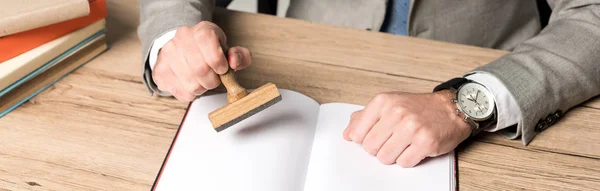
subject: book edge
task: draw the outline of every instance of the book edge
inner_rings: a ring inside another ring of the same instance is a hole
[[[85,60],[77,66],[74,68],[66,72],[59,77],[54,80],[51,81],[37,90],[33,92],[29,95],[20,99],[19,101],[15,102],[15,103],[4,110],[0,110],[0,118],[4,117],[6,115],[14,110],[23,104],[27,101],[36,96],[42,92],[55,84],[73,72],[82,67],[88,63],[104,53],[105,52],[110,49],[110,46],[106,43],[105,39],[101,41],[96,41],[96,44],[97,43],[101,42],[102,44],[90,52],[90,53],[94,53],[95,51],[99,51],[94,55],[89,58],[90,59]],[[99,39],[103,37],[104,36],[99,37],[95,39]],[[93,48],[91,47],[85,47],[88,48]]]
[[[458,185],[458,154],[455,149],[454,151],[451,151],[452,156],[450,157],[452,161],[451,160],[450,167],[451,171],[450,176],[450,190],[455,191],[459,190]]]
[[[161,176],[164,171],[167,164],[170,156],[176,144],[177,139],[183,127],[189,112],[191,109],[191,107],[194,102],[190,102],[182,119],[176,133],[164,159],[162,164],[152,186],[150,190],[155,191],[157,188],[159,184]]]
[[[105,34],[106,29],[102,29],[96,32],[90,36],[86,38],[64,52],[53,58],[36,69],[29,73],[23,77],[10,84],[3,89],[0,90],[0,97],[1,97],[9,92],[35,77],[36,76],[52,67],[64,59],[75,53],[79,50],[86,45],[90,43],[95,39],[104,34]]]
[[[5,61],[0,62],[0,69],[17,70],[23,70],[24,67],[32,67],[36,68],[51,60],[62,53],[68,50],[82,41],[99,31],[106,28],[106,19],[103,18],[77,30],[73,31],[53,40],[47,42]],[[5,72],[0,72],[0,79],[8,79],[8,78],[12,72],[11,73]],[[60,50],[62,51],[55,51]]]

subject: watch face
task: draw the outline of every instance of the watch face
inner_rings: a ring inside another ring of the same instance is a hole
[[[494,109],[494,104],[493,95],[483,86],[477,83],[467,83],[459,88],[457,97],[457,101],[459,106],[463,112],[469,117],[475,120],[484,120],[490,117]]]

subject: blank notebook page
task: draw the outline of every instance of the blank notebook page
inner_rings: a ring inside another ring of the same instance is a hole
[[[319,105],[314,101],[297,93],[285,90],[280,90],[283,100],[241,122],[218,133],[214,130],[207,116],[209,112],[227,104],[225,94],[206,96],[194,101],[190,107],[166,164],[158,181],[156,190],[179,191],[191,190],[224,191],[236,190],[287,191],[302,190],[311,148]]]
[[[371,190],[376,191],[421,190],[426,191],[453,190],[454,167],[453,152],[436,158],[428,158],[414,168],[402,168],[396,164],[390,165],[385,165],[379,162],[377,158],[367,153],[361,145],[343,140],[343,132],[349,121],[351,113],[364,107],[354,105],[333,103],[321,105],[321,108],[310,161],[305,190],[310,191],[328,191],[332,190],[355,191]]]

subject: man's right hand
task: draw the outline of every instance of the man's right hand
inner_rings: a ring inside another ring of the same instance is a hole
[[[203,21],[193,27],[185,26],[177,29],[175,37],[165,44],[160,51],[158,55],[157,61],[152,73],[154,81],[160,90],[168,92],[181,101],[192,101],[197,95],[201,95],[208,90],[213,89],[219,86],[220,82],[219,74],[224,74],[230,67],[234,70],[239,70],[244,68],[251,64],[252,58],[250,51],[246,48],[242,47],[232,47],[227,51],[227,60],[220,44],[227,45],[225,33],[216,24],[207,21]]]

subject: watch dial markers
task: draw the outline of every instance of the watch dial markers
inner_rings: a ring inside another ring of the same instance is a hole
[[[493,100],[490,98],[492,97],[489,91],[482,86],[478,84],[474,83],[468,83],[462,86],[458,91],[458,100],[457,104],[460,105],[460,109],[466,114],[470,117],[475,118],[479,118],[481,119],[491,115],[491,109],[489,109],[493,107]]]

